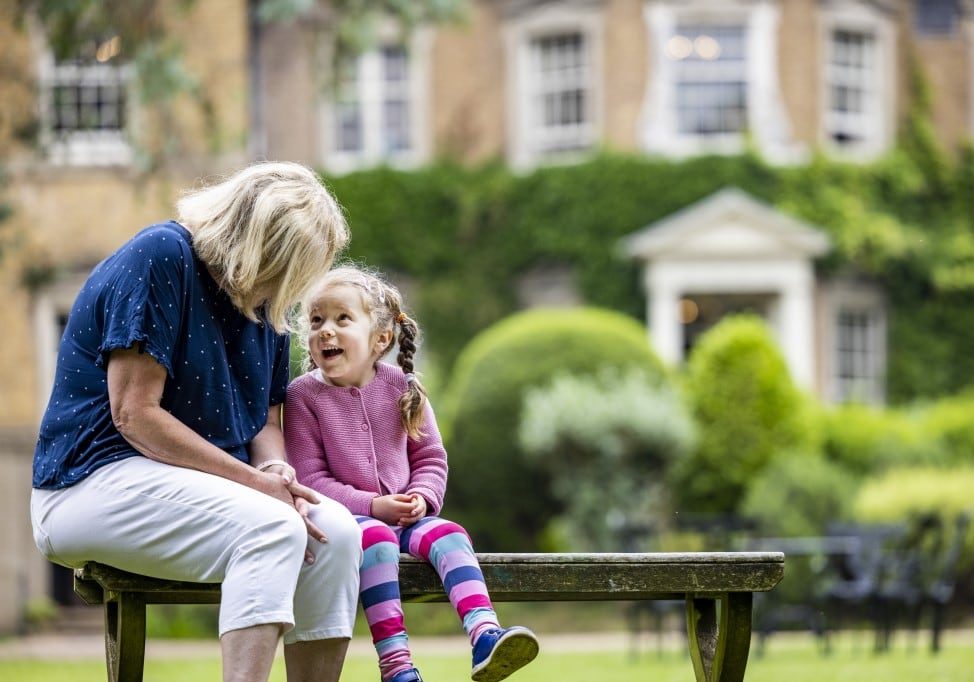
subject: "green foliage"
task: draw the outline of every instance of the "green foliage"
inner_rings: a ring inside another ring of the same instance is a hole
[[[573,548],[618,552],[620,539],[617,532],[621,524],[651,523],[665,516],[668,509],[663,473],[668,464],[692,448],[695,435],[689,416],[676,395],[670,390],[659,386],[658,376],[648,379],[639,371],[602,370],[595,376],[558,375],[549,386],[530,389],[526,394],[519,433],[521,448],[541,466],[552,480],[552,492],[564,507]]]
[[[843,468],[816,454],[806,453],[788,453],[775,459],[750,483],[741,511],[747,517],[758,521],[764,534],[784,536],[816,536],[824,534],[828,522],[846,519],[849,515],[859,480]]]
[[[932,464],[938,460],[937,447],[923,434],[919,420],[907,411],[886,409],[850,404],[826,409],[822,415],[822,450],[829,460],[859,476],[874,472],[881,471],[893,466]]]
[[[651,381],[662,382],[663,368],[647,342],[645,330],[639,322],[613,311],[584,308],[568,310],[536,310],[514,315],[494,325],[475,337],[459,358],[449,386],[443,426],[450,457],[450,479],[447,514],[464,523],[482,550],[520,551],[537,549],[541,532],[561,509],[551,491],[550,480],[538,464],[526,457],[517,440],[524,396],[529,389],[546,385],[558,374],[593,375],[603,368],[641,371]]]
[[[909,467],[893,469],[864,483],[855,499],[853,509],[857,519],[868,522],[898,522],[917,515],[935,513],[947,518],[956,516],[960,512],[974,510],[971,493],[974,488],[974,466],[949,468]]]
[[[764,322],[755,315],[728,316],[701,337],[688,361],[687,392],[693,415],[700,430],[700,444],[691,455],[677,462],[672,471],[673,489],[681,510],[720,513],[737,511],[749,483],[779,452],[811,450],[813,437],[803,398],[792,383],[788,369]]]
[[[968,395],[947,398],[936,402],[928,406],[920,412],[917,418],[921,440],[932,445],[938,453],[937,462],[943,466],[954,467],[974,466],[974,398]]]

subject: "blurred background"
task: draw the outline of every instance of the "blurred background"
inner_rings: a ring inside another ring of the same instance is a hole
[[[58,343],[74,298],[91,267],[145,225],[171,217],[178,192],[260,159],[293,160],[318,169],[347,212],[353,235],[348,257],[380,268],[400,285],[426,336],[420,363],[450,451],[451,481],[445,513],[466,524],[480,551],[643,551],[781,549],[790,555],[786,582],[757,608],[758,633],[797,628],[822,635],[838,627],[869,626],[881,651],[895,627],[922,627],[935,648],[940,626],[968,623],[974,604],[974,558],[967,521],[974,485],[974,7],[970,0],[179,0],[9,0],[0,4],[0,323],[5,331],[0,360],[0,633],[19,633],[88,618],[72,593],[70,572],[49,566],[34,549],[26,512],[35,432],[49,393]],[[672,626],[680,612],[664,607],[627,610],[631,630]],[[192,611],[157,611],[156,633],[194,632]]]

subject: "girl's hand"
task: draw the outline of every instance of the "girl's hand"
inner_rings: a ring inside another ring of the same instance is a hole
[[[424,497],[416,492],[408,496],[410,497],[412,508],[409,514],[400,518],[397,525],[405,527],[412,525],[426,516],[427,512],[427,503]]]
[[[371,516],[390,525],[395,525],[399,523],[400,519],[409,515],[413,508],[413,503],[411,496],[402,494],[389,495],[376,497],[371,501]]]

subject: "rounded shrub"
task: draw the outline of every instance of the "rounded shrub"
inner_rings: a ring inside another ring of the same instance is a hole
[[[678,461],[672,469],[673,493],[683,510],[710,513],[729,513],[738,511],[748,484],[778,453],[813,450],[814,430],[804,398],[793,384],[787,367],[765,323],[755,315],[736,315],[727,317],[703,335],[689,358],[686,381],[687,395],[699,432],[699,444],[689,456]]]
[[[846,520],[850,515],[855,493],[861,480],[844,468],[816,453],[789,453],[774,460],[751,482],[741,510],[744,515],[757,521],[763,533],[780,536],[814,536],[823,535],[830,521]]]
[[[541,309],[519,313],[500,321],[475,337],[459,356],[447,393],[444,429],[450,460],[450,482],[447,495],[448,515],[465,524],[482,550],[523,551],[537,549],[542,532],[561,509],[550,490],[550,480],[540,466],[524,454],[517,438],[524,398],[528,389],[548,385],[557,374],[594,375],[603,369],[638,370],[651,381],[663,384],[664,368],[650,347],[644,327],[634,319],[615,312],[591,308],[559,310]],[[578,400],[585,403],[589,396],[579,395]]]
[[[655,524],[669,516],[668,496],[662,476],[669,463],[693,446],[694,428],[686,409],[670,388],[646,380],[639,371],[606,369],[594,377],[557,376],[549,386],[530,389],[526,395],[520,427],[520,445],[550,476],[553,494],[566,509],[562,520],[570,530],[570,548],[617,552],[622,541],[619,530],[624,526]]]

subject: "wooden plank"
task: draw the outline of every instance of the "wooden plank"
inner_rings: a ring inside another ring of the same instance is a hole
[[[510,555],[478,554],[492,598],[496,601],[540,601],[635,600],[681,598],[688,593],[717,593],[767,591],[773,588],[783,577],[783,556],[778,553],[749,553],[726,561],[727,554],[685,554],[598,555],[582,554]],[[81,590],[98,598],[90,583],[110,590],[142,593],[148,603],[215,603],[219,601],[219,585],[149,578],[96,564],[90,564],[76,573]],[[407,601],[442,601],[446,599],[438,576],[429,564],[409,557],[402,557],[400,580],[403,599]]]

